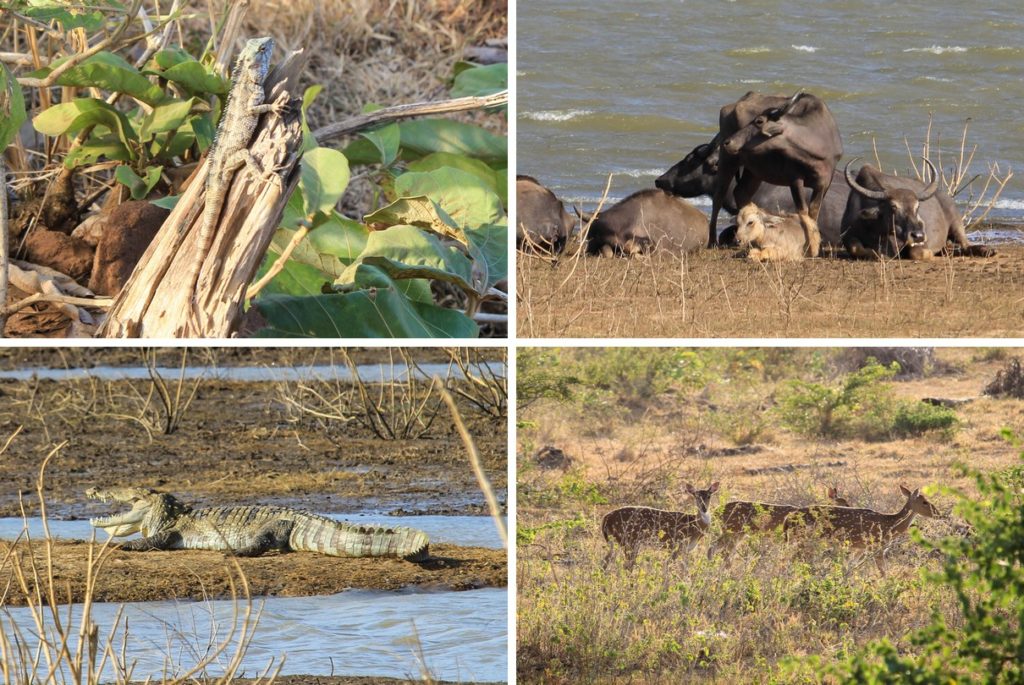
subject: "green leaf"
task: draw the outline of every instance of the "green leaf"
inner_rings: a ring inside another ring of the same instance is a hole
[[[342,153],[331,148],[319,147],[304,154],[301,161],[300,175],[300,189],[304,203],[304,215],[308,217],[318,213],[330,213],[341,198],[348,184],[350,176],[348,162]]]
[[[21,126],[27,117],[22,90],[14,77],[4,64],[0,62],[0,154],[15,139]]]
[[[318,270],[323,276],[319,283],[311,287],[317,290],[326,282],[332,282],[340,276],[352,261],[358,258],[365,248],[368,232],[366,228],[355,222],[334,215],[307,235],[306,238],[296,246],[289,261],[308,265]],[[280,254],[290,241],[296,231],[282,228],[275,233],[270,246]]]
[[[436,202],[458,226],[481,226],[487,224],[498,224],[505,220],[504,210],[500,199],[491,187],[474,174],[450,167],[443,167],[430,172],[411,172],[401,175],[395,180],[394,191],[399,196],[425,196]]]
[[[396,200],[389,205],[365,216],[364,221],[371,225],[378,224],[386,227],[405,224],[428,229],[443,236],[454,238],[463,243],[467,242],[464,232],[429,198],[425,196],[403,197]]]
[[[473,281],[473,263],[457,246],[444,242],[434,234],[425,232],[414,226],[395,226],[385,230],[372,232],[363,251],[356,262],[345,270],[335,281],[338,286],[356,282],[357,272],[362,265],[377,266],[392,279],[426,279],[450,282],[467,292],[479,292]]]
[[[379,162],[385,166],[390,166],[397,158],[400,148],[401,136],[399,126],[395,122],[363,133],[360,135],[376,147],[379,153]]]
[[[190,113],[195,102],[195,97],[182,101],[173,101],[167,104],[158,106],[143,118],[139,133],[139,140],[147,143],[156,133],[175,130],[181,127]]]
[[[151,204],[166,209],[173,210],[181,196],[179,195],[172,196],[168,196],[151,201]]]
[[[288,260],[281,271],[262,289],[260,299],[270,295],[284,295],[309,296],[322,294],[325,286],[331,282],[332,278],[315,267],[295,259],[293,253],[293,258]],[[291,236],[291,232],[285,232],[279,239],[276,234],[257,275],[257,279],[262,277],[277,260]]]
[[[489,166],[480,160],[445,152],[433,153],[408,164],[407,170],[413,172],[430,172],[446,167],[460,170],[473,175],[477,177],[485,183],[489,189],[500,195],[501,188],[498,182],[496,172]]]
[[[137,142],[138,138],[126,116],[104,101],[93,98],[79,98],[66,103],[55,105],[43,111],[33,119],[34,128],[42,133],[53,136],[76,133],[87,126],[102,126],[113,132],[124,145],[130,147],[130,143]]]
[[[196,116],[191,119],[191,128],[199,145],[201,151],[206,151],[212,144],[217,131],[210,119],[204,116]]]
[[[145,198],[160,179],[163,168],[162,166],[155,166],[147,167],[145,178],[141,178],[128,165],[121,165],[116,168],[115,173],[115,178],[129,189],[134,200],[140,200]]]
[[[488,163],[504,167],[507,163],[507,138],[495,135],[478,126],[447,120],[426,119],[398,123],[401,143],[400,157],[407,161],[415,160],[435,152],[446,152],[476,158]],[[343,150],[350,164],[372,164],[378,162],[380,155],[379,150],[365,138],[358,138]]]
[[[498,283],[507,279],[509,246],[508,245],[508,229],[506,224],[495,225],[489,224],[476,228],[466,228],[466,234],[470,242],[470,254],[474,257],[473,274],[473,282],[481,293]]]
[[[168,98],[160,87],[152,83],[132,65],[118,55],[105,51],[101,51],[62,73],[56,81],[57,86],[94,87],[113,92],[124,93],[150,105],[156,105]],[[70,58],[66,57],[57,60],[46,68],[35,71],[31,76],[42,79]]]
[[[191,96],[201,96],[213,93],[223,98],[229,91],[229,82],[217,74],[209,70],[200,63],[194,60],[190,60],[176,64],[160,73],[161,77],[182,87]]]
[[[78,28],[84,28],[86,33],[91,34],[101,29],[105,22],[103,13],[98,10],[90,12],[70,12],[61,4],[50,1],[36,2],[33,7],[22,8],[23,13],[28,17],[36,20],[44,24],[48,24],[52,21],[57,21],[65,32]]]
[[[257,337],[376,338],[475,338],[479,333],[477,324],[460,312],[410,300],[392,283],[390,287],[376,287],[344,293],[298,297],[281,295],[258,298],[253,304],[268,322],[268,327],[258,332]],[[380,274],[381,282],[387,282],[386,275]]]
[[[94,163],[102,159],[110,161],[119,161],[124,162],[133,160],[133,156],[130,150],[115,136],[111,134],[103,136],[93,135],[85,142],[69,151],[64,161],[65,165],[68,169]]]
[[[318,147],[318,143],[313,135],[308,123],[307,113],[309,108],[323,89],[322,85],[317,84],[307,87],[303,94],[301,109],[302,126],[303,136],[303,152],[309,151]]]
[[[196,60],[184,50],[177,48],[168,48],[157,52],[151,57],[150,66],[154,65],[161,70],[169,69],[175,65]]]
[[[474,65],[470,63],[463,62],[456,65],[456,76],[450,93],[452,98],[490,95],[508,89],[508,82],[507,63],[502,63],[484,66]]]

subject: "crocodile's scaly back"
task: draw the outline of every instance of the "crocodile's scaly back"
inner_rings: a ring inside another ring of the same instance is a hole
[[[411,560],[421,560],[428,556],[428,536],[423,532],[409,527],[364,525],[335,521],[328,518],[303,512],[293,516],[294,525],[288,538],[291,549],[316,552],[336,556],[361,557],[393,556]]]

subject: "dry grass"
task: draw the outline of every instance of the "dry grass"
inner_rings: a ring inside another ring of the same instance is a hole
[[[1019,336],[1024,325],[1024,247],[1000,247],[998,256],[988,259],[941,257],[930,262],[886,261],[877,262],[821,259],[792,264],[757,264],[735,258],[734,250],[712,250],[683,255],[656,253],[627,259],[587,257],[564,259],[554,264],[523,253],[517,256],[518,334],[525,337],[928,337]]]
[[[811,439],[785,430],[770,413],[786,377],[821,378],[835,372],[822,367],[819,352],[797,353],[779,370],[754,360],[743,373],[728,371],[696,390],[674,389],[630,410],[591,399],[580,405],[542,400],[518,417],[530,426],[519,433],[518,584],[520,682],[684,682],[699,678],[717,682],[805,681],[782,670],[781,662],[788,657],[820,653],[827,662],[853,647],[884,635],[904,648],[903,635],[927,623],[933,609],[955,618],[953,595],[921,581],[919,568],[938,569],[939,562],[905,539],[889,550],[889,575],[882,579],[870,560],[813,541],[787,546],[777,535],[747,537],[730,560],[706,559],[707,540],[677,564],[657,549],[642,553],[637,568],[630,573],[617,564],[605,571],[600,567],[606,548],[600,533],[600,516],[618,506],[637,504],[693,511],[681,484],[721,480],[723,490],[712,502],[713,509],[734,498],[801,505],[825,501],[826,488],[836,484],[853,505],[894,512],[904,503],[896,485],[926,486],[930,499],[945,513],[953,503],[936,486],[954,486],[973,493],[973,480],[961,477],[952,465],[959,460],[985,470],[999,470],[1018,462],[1019,450],[1000,437],[1000,429],[1024,433],[1024,400],[981,397],[982,388],[1005,363],[994,355],[978,355],[976,350],[936,349],[939,372],[892,383],[892,393],[899,398],[977,398],[956,409],[962,426],[951,438],[934,435],[885,441]],[[570,470],[543,470],[529,458],[540,445],[556,445],[574,460]],[[933,538],[957,532],[956,518],[915,520],[924,537]],[[767,419],[747,445],[736,439],[737,424],[752,423]]]

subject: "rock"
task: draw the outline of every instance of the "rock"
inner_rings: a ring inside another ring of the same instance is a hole
[[[102,233],[96,248],[89,288],[98,295],[115,296],[121,291],[143,254],[169,214],[169,210],[163,209],[145,201],[127,201],[116,208],[104,219]]]

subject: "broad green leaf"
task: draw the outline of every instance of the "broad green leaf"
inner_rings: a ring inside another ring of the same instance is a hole
[[[495,171],[482,161],[468,157],[445,152],[433,153],[408,164],[407,170],[413,172],[430,172],[445,167],[456,169],[475,175],[486,183],[489,188],[500,195],[502,189],[498,185]]]
[[[200,96],[213,93],[223,98],[229,90],[229,84],[227,80],[212,72],[194,59],[176,64],[160,73],[161,77],[182,87],[189,95]]]
[[[306,88],[303,94],[301,109],[301,113],[303,137],[303,153],[319,147],[317,142],[313,135],[308,123],[307,113],[309,108],[323,89],[322,85],[316,84]]]
[[[308,217],[316,213],[329,213],[341,198],[348,184],[350,176],[348,162],[342,153],[331,148],[319,147],[305,153],[302,157],[300,171],[300,189],[304,203],[304,215]]]
[[[467,291],[475,291],[472,262],[460,248],[414,226],[394,226],[382,231],[375,231],[370,234],[365,248],[357,261],[343,272],[334,283],[341,285],[356,282],[357,270],[364,264],[379,267],[393,279],[407,279],[411,278],[448,281]]]
[[[475,228],[466,228],[466,234],[470,242],[470,254],[474,257],[473,272],[473,282],[480,292],[484,292],[499,282],[507,279],[509,246],[507,224],[490,224]]]
[[[79,98],[66,103],[55,105],[43,111],[33,119],[34,128],[42,133],[53,136],[76,133],[87,126],[103,126],[116,135],[120,141],[130,148],[130,143],[138,141],[137,137],[126,116],[104,101],[92,98]]]
[[[212,145],[216,132],[215,128],[210,119],[204,116],[196,116],[191,119],[191,128],[200,146],[200,151],[204,152]]]
[[[157,52],[153,55],[150,61],[150,67],[154,65],[161,70],[166,70],[178,64],[196,60],[185,51],[177,48],[168,48]]]
[[[500,223],[506,218],[500,198],[484,181],[474,174],[448,167],[443,167],[430,172],[410,172],[404,174],[395,179],[394,190],[399,197],[414,196],[425,196],[437,203],[446,214],[460,226],[477,226]]]
[[[70,150],[63,162],[68,169],[94,163],[99,160],[118,161],[126,162],[134,159],[131,152],[115,135],[98,136],[94,135],[82,144]]]
[[[493,134],[478,126],[455,121],[429,119],[398,123],[401,143],[400,156],[405,161],[415,160],[435,152],[446,152],[476,158],[488,163],[504,167],[507,163],[507,139]],[[343,152],[352,164],[373,164],[379,160],[379,150],[365,138],[358,138],[347,146]]]
[[[152,111],[143,118],[139,133],[139,140],[147,143],[156,133],[174,130],[178,129],[189,115],[195,102],[194,97],[183,101],[175,101],[155,107]]]
[[[144,199],[152,189],[159,182],[163,167],[159,166],[147,167],[145,178],[141,178],[128,165],[120,165],[115,170],[115,178],[129,189],[133,200],[139,200]]]
[[[0,155],[15,138],[21,126],[27,117],[22,90],[14,77],[3,63],[0,63]],[[7,190],[0,190],[1,193]]]
[[[151,204],[166,209],[173,210],[181,196],[179,195],[172,196],[168,196],[151,201]]]
[[[375,287],[344,293],[298,297],[281,295],[258,298],[253,304],[268,322],[268,327],[258,332],[257,337],[377,338],[465,338],[476,337],[479,333],[477,325],[461,312],[410,300],[392,283],[390,287]],[[386,275],[381,274],[381,282],[387,282]]]
[[[155,105],[168,98],[160,87],[152,83],[140,72],[120,56],[106,51],[101,51],[62,73],[56,81],[57,86],[94,87],[113,92],[124,93],[150,105]],[[47,67],[33,72],[32,77],[43,78],[69,59],[65,57],[57,60]]]
[[[59,22],[63,30],[67,31],[78,28],[84,28],[86,33],[91,34],[101,29],[105,22],[103,13],[98,10],[90,12],[72,12],[66,9],[64,5],[56,2],[35,2],[32,7],[26,7],[22,9],[25,15],[44,24],[48,24],[52,21]]]
[[[499,168],[495,170],[495,178],[498,194],[504,208],[506,208],[506,215],[508,212],[509,203],[508,198],[508,172],[507,168]]]
[[[324,286],[333,279],[314,267],[291,258],[287,261],[282,269],[263,289],[260,294],[260,299],[270,295],[294,295],[298,296],[322,294]],[[291,236],[291,231],[286,234],[280,241],[276,235],[257,274],[257,279],[262,277],[267,271],[278,259],[285,244]]]
[[[157,134],[150,145],[150,157],[155,160],[168,161],[181,156],[195,144],[196,137],[189,122],[188,121],[175,131]],[[202,117],[193,117],[193,120],[198,120]]]
[[[429,198],[425,196],[416,197],[402,197],[364,217],[364,221],[369,225],[380,225],[387,227],[404,224],[425,228],[444,236],[453,238],[463,243],[467,242],[463,231]]]
[[[467,63],[461,63],[470,67],[460,69],[456,67],[457,73],[450,93],[452,98],[490,95],[508,88],[507,64],[503,63],[484,66],[471,65]]]
[[[372,144],[379,153],[379,162],[385,166],[390,166],[396,159],[399,153],[401,137],[398,123],[392,123],[363,133],[360,135]]]
[[[297,245],[289,260],[312,266],[325,275],[327,281],[332,281],[339,277],[351,262],[358,258],[365,248],[368,232],[362,225],[334,215],[324,223],[308,233],[305,239]],[[280,253],[290,241],[296,231],[289,229],[278,229],[270,245]]]

